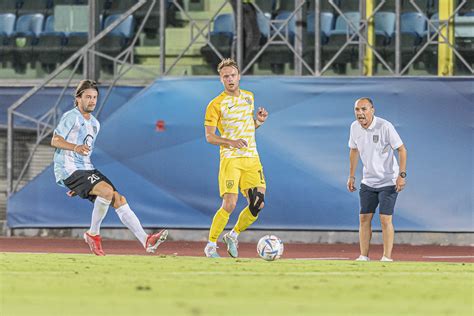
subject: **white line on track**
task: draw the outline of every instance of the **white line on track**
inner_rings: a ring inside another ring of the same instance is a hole
[[[461,259],[474,258],[474,256],[423,256],[423,258],[436,259]]]
[[[326,258],[322,257],[324,258],[294,258],[294,260],[350,260],[350,258],[333,257],[324,257]]]

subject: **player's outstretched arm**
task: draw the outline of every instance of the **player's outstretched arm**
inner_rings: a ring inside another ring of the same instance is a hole
[[[240,148],[247,147],[247,143],[245,140],[241,139],[236,140],[232,140],[225,138],[216,135],[216,127],[214,126],[205,126],[205,131],[206,141],[211,144],[216,145],[228,147]]]

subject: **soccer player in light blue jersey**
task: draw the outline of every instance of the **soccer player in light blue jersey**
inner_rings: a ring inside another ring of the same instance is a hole
[[[57,184],[69,188],[68,196],[73,196],[77,195],[94,203],[90,229],[84,233],[84,239],[93,253],[99,256],[105,255],[101,245],[100,226],[107,213],[109,206],[112,205],[124,225],[131,230],[144,247],[146,252],[153,253],[161,243],[165,241],[168,234],[168,230],[162,230],[158,233],[147,235],[141,225],[140,221],[130,207],[125,197],[118,192],[110,180],[94,167],[90,158],[94,148],[95,141],[100,129],[100,122],[91,114],[95,108],[99,92],[96,82],[89,80],[81,80],[75,91],[75,107],[64,114],[55,130],[50,144],[56,148],[54,156],[54,170]]]

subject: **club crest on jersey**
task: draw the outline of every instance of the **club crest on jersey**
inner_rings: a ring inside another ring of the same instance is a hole
[[[373,141],[374,143],[378,143],[379,139],[379,135],[373,135]]]
[[[228,180],[227,179],[226,184],[227,189],[231,189],[234,185],[234,180]]]
[[[252,101],[250,97],[246,97],[245,100],[249,105],[252,104]]]
[[[95,126],[93,126],[93,130],[96,135],[97,133],[97,127]]]

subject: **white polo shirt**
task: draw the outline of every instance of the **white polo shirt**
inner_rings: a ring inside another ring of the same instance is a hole
[[[404,144],[392,124],[384,119],[374,116],[371,125],[366,129],[362,127],[358,121],[354,121],[351,125],[349,143],[349,148],[358,150],[363,164],[363,177],[361,182],[369,187],[378,188],[386,186],[395,185],[399,172],[399,166],[395,156],[394,151]]]

